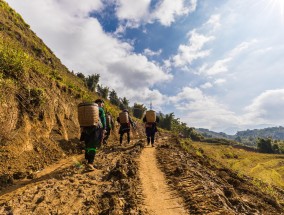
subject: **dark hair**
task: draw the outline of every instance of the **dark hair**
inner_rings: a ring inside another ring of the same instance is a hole
[[[124,109],[123,112],[130,112],[126,109]]]
[[[103,103],[105,102],[101,99],[97,99],[96,98],[95,103]]]

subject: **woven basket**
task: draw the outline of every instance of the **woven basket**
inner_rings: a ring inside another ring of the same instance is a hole
[[[152,110],[148,110],[147,112],[146,110],[146,120],[148,123],[152,123],[156,122],[156,112]]]
[[[124,123],[129,123],[129,119],[128,114],[127,112],[122,112],[120,113],[119,114],[119,119],[121,124]]]
[[[78,106],[78,120],[81,127],[96,126],[98,126],[100,121],[99,116],[99,108],[97,104],[95,103],[91,103],[83,102],[85,103],[80,103]]]

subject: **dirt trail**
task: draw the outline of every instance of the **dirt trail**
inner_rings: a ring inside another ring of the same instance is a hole
[[[81,215],[85,214],[104,215],[138,215],[205,214],[215,215],[219,214],[234,215],[245,215],[252,214],[257,215],[284,214],[283,205],[279,205],[275,199],[259,191],[248,179],[239,177],[228,169],[216,167],[205,157],[197,156],[194,149],[184,150],[176,138],[163,138],[156,148],[144,147],[144,140],[138,140],[128,145],[120,146],[115,142],[101,149],[96,156],[95,162],[96,170],[91,172],[85,170],[83,160],[83,154],[70,156],[36,173],[32,179],[23,179],[15,180],[13,185],[5,187],[0,193],[0,214],[28,215],[33,214],[72,214]]]
[[[187,213],[183,206],[183,200],[175,196],[177,195],[172,191],[170,190],[166,182],[165,176],[158,167],[156,157],[156,152],[155,148],[151,147],[146,147],[142,152],[140,157],[139,174],[141,181],[142,185],[143,195],[145,196],[144,203],[147,210],[150,214],[161,215],[173,215],[178,214],[182,215]]]

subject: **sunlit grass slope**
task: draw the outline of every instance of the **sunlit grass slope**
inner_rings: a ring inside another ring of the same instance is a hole
[[[203,154],[217,161],[226,167],[238,172],[238,173],[242,175],[246,175],[262,181],[270,185],[274,185],[284,189],[284,155],[274,154],[266,154],[254,152],[250,152],[243,149],[234,148],[234,147],[226,145],[221,145],[197,142],[191,142],[192,146],[196,149],[197,154],[201,156]]]

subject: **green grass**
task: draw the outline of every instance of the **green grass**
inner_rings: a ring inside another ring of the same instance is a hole
[[[274,185],[284,189],[284,155],[274,154],[266,154],[246,151],[242,149],[233,148],[232,146],[222,145],[217,145],[205,143],[196,142],[192,142],[192,146],[197,149],[202,149],[205,155],[219,162],[226,167],[238,172],[243,175],[247,175],[256,179],[258,179],[270,185]]]

